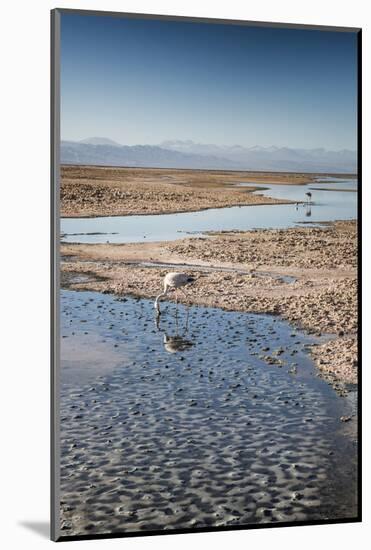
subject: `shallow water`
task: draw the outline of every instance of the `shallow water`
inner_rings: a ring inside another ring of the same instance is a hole
[[[353,219],[357,217],[357,193],[311,190],[313,204],[309,207],[305,205],[275,205],[232,207],[174,214],[83,218],[61,218],[62,242],[99,243],[150,242],[179,239],[192,234],[198,235],[208,231],[237,230],[247,230],[257,228],[284,228],[293,227],[305,221],[317,222]],[[301,202],[307,200],[305,193],[313,187],[326,185],[319,183],[304,186],[280,185],[263,185],[268,190],[261,190],[257,193],[276,198],[287,199]],[[327,185],[352,188],[356,185],[355,180],[349,179]]]
[[[327,177],[323,177],[314,182],[304,185],[273,185],[257,183],[250,183],[241,182],[235,185],[238,187],[251,187],[251,185],[260,189],[255,192],[268,197],[291,200],[300,202],[307,201],[306,192],[312,191],[312,201],[319,205],[324,202],[328,203],[341,204],[345,203],[349,205],[349,199],[342,191],[350,189],[356,192],[358,188],[358,183],[356,179],[336,179]],[[333,190],[331,193],[335,193],[336,197],[332,197],[329,193],[321,194],[319,188]]]
[[[90,292],[61,291],[61,502],[63,535],[89,534],[252,524],[260,523],[355,517],[356,511],[355,448],[351,438],[345,435],[340,417],[351,413],[351,403],[340,397],[323,381],[314,375],[313,366],[305,347],[314,340],[273,316],[227,312],[214,308],[179,306],[177,317],[175,304],[163,304],[164,312],[156,326],[152,300],[116,297]]]

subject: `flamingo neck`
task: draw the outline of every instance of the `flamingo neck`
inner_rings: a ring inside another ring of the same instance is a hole
[[[165,288],[165,290],[156,297],[154,306],[155,306],[156,309],[158,309],[158,303],[160,299],[161,298],[167,295],[167,290],[169,289]]]

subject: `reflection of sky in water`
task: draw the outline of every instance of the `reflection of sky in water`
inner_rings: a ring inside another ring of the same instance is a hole
[[[340,415],[349,414],[347,400],[337,396],[328,384],[313,375],[313,364],[305,350],[306,345],[319,339],[296,330],[274,316],[222,311],[216,308],[178,306],[177,317],[175,304],[167,304],[157,325],[152,300],[126,297],[122,300],[98,293],[61,291],[62,357],[61,414],[61,495],[66,507],[62,515],[68,522],[70,513],[75,530],[93,526],[89,533],[118,529],[133,530],[255,523],[355,516],[353,447],[341,434]],[[77,347],[81,348],[78,363],[70,364],[70,352]],[[94,351],[98,351],[93,374],[90,366]]]
[[[301,205],[297,208],[293,205],[272,205],[236,207],[206,210],[197,212],[161,215],[84,218],[62,218],[61,223],[61,232],[68,234],[62,238],[63,242],[101,243],[142,242],[172,240],[186,237],[190,232],[197,234],[208,231],[231,230],[247,230],[257,228],[283,228],[292,227],[303,221],[318,222],[353,219],[357,217],[357,193],[351,192],[319,191],[310,188],[327,186],[319,181],[303,186],[275,185],[264,185],[268,190],[258,193],[268,196],[296,201],[307,201],[306,192],[312,191],[312,204],[309,218],[305,205]],[[330,186],[344,189],[355,188],[355,180],[342,180]]]
[[[240,187],[250,187],[251,185],[263,189],[256,192],[265,196],[276,198],[300,201],[306,200],[305,192],[311,191],[314,196],[316,189],[320,188],[335,189],[339,191],[331,191],[337,196],[329,198],[327,192],[325,198],[322,194],[314,197],[312,197],[312,201],[318,204],[325,202],[327,203],[340,204],[347,202],[347,198],[341,190],[352,189],[356,192],[357,188],[357,180],[353,179],[345,180],[335,180],[332,178],[319,178],[318,181],[305,185],[300,186],[294,185],[273,185],[257,183],[242,183],[236,185]]]

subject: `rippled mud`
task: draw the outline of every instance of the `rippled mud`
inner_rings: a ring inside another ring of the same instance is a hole
[[[77,535],[196,528],[316,520],[353,518],[357,516],[356,502],[355,393],[348,399],[340,398],[315,372],[305,348],[321,339],[306,336],[278,318],[266,315],[228,312],[214,308],[163,305],[164,312],[156,324],[152,300],[116,297],[92,292],[62,291],[60,414],[61,461],[60,482],[61,535]]]

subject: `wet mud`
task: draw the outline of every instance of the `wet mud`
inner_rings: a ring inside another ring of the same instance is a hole
[[[156,320],[152,300],[63,290],[61,296],[60,463],[61,531],[62,535],[76,535],[163,530],[348,518],[356,517],[356,392],[343,399],[323,380],[318,378],[308,351],[310,345],[321,342],[321,338],[306,335],[278,318],[268,315],[225,311],[216,308],[163,304],[164,313]]]

